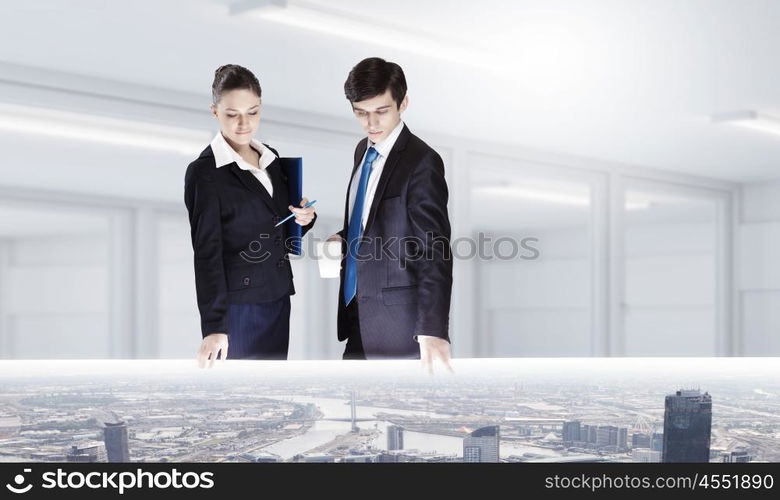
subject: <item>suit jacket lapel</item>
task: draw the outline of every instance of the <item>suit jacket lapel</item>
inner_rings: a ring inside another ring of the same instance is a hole
[[[368,219],[364,229],[363,234],[367,234],[374,220],[384,192],[386,188],[393,170],[398,162],[408,141],[410,132],[405,124],[400,134],[389,154],[382,169],[382,172],[372,201]]]
[[[346,198],[345,203],[344,230],[346,238],[346,231],[348,227],[349,213],[349,203],[352,184],[352,181],[363,157],[367,149],[367,138],[361,141],[356,149],[353,169],[349,178]]]
[[[289,215],[288,206],[286,202],[288,198],[285,194],[288,188],[287,180],[282,170],[280,161],[277,157],[266,169],[271,179],[273,188],[274,195],[272,198],[278,211],[279,215],[284,214]],[[290,200],[290,204],[294,204],[294,200]]]
[[[364,156],[367,149],[368,143],[368,139],[363,139],[359,144],[358,148],[356,150],[356,154],[354,160],[354,164],[352,172],[350,179],[354,176],[357,170],[360,166],[360,163]]]
[[[234,161],[229,167],[230,169],[249,190],[259,194],[261,198],[268,206],[271,211],[277,215],[280,215],[279,210],[268,192],[260,182],[250,171],[240,169]],[[277,185],[274,185],[274,189],[276,189]],[[273,175],[272,177],[272,184],[273,182]]]

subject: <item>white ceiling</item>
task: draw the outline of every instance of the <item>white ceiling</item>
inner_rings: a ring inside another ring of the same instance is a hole
[[[415,129],[736,181],[780,178],[780,137],[709,123],[711,114],[746,109],[780,112],[780,2],[769,0],[593,0],[543,0],[468,2],[436,0],[380,2],[307,0],[309,4],[377,20],[377,25],[396,26],[484,54],[484,61],[452,62],[458,55],[430,56],[381,45],[384,32],[362,42],[267,21],[248,15],[230,15],[227,0],[43,1],[4,2],[0,12],[0,61],[9,62],[208,95],[214,68],[230,61],[248,66],[260,76],[266,104],[343,117],[349,116],[341,88],[349,68],[364,57],[377,55],[400,63],[406,70],[411,104],[404,119]]]

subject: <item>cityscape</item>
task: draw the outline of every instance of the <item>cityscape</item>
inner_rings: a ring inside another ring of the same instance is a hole
[[[415,361],[296,361],[278,362],[226,361],[209,370],[198,370],[190,360],[158,360],[0,361],[0,461],[16,462],[780,462],[780,365],[773,358],[531,358],[527,359],[454,359],[455,373],[423,374]]]

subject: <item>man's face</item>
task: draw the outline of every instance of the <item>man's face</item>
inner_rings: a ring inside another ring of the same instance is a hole
[[[399,107],[393,98],[388,88],[384,93],[362,101],[352,102],[352,106],[355,117],[363,128],[370,140],[374,143],[380,142],[386,138],[401,121],[401,113],[406,109],[408,102],[408,96],[405,96]]]

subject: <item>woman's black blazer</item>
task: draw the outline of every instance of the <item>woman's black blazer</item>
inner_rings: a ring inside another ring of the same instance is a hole
[[[197,300],[201,318],[202,336],[217,332],[229,334],[226,315],[228,303],[258,303],[272,301],[295,293],[288,253],[286,224],[274,227],[279,220],[288,215],[290,202],[287,182],[278,157],[266,168],[273,184],[273,198],[250,171],[240,169],[235,162],[217,168],[212,148],[208,146],[188,167],[185,176],[184,200],[188,211],[194,255],[194,264]],[[314,220],[303,228],[304,235],[314,224]]]

